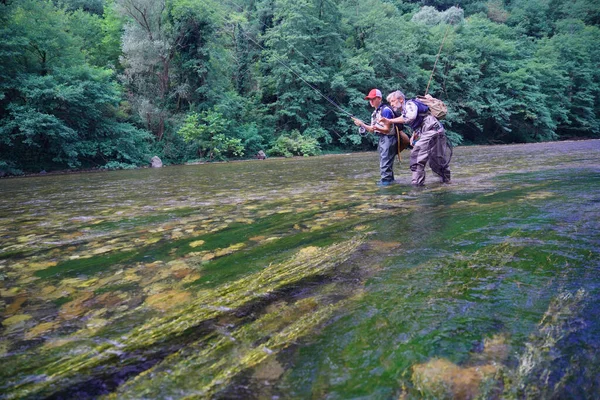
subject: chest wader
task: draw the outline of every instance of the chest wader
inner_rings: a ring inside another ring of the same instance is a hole
[[[398,153],[398,142],[396,133],[394,129],[389,135],[377,133],[379,136],[378,149],[380,161],[380,173],[382,182],[390,182],[394,181],[393,165],[394,159]],[[371,123],[373,126],[380,120],[381,112],[386,106],[381,106],[372,114]]]
[[[438,120],[432,116],[427,115],[416,132],[419,136],[419,140],[415,144],[411,153],[410,160],[410,168],[412,172],[412,184],[418,186],[424,185],[425,179],[425,166],[429,160],[430,166],[435,173],[440,176],[442,182],[449,183],[451,178],[451,173],[449,167],[449,163],[451,155],[451,150],[448,146],[444,128]]]
[[[382,182],[389,181],[394,181],[393,165],[395,157],[398,153],[398,143],[396,134],[395,133],[388,135],[380,134],[378,146],[378,149],[380,157],[380,173]]]

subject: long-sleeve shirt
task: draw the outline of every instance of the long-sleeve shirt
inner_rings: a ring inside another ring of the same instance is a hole
[[[402,109],[402,115],[404,120],[407,125],[411,125],[418,115],[418,108],[416,104],[412,101],[409,100],[404,103],[403,111]]]

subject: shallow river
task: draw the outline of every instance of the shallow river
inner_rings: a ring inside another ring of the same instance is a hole
[[[600,144],[590,141],[485,147],[461,147],[454,149],[452,185],[441,185],[429,170],[426,188],[411,188],[406,153],[396,171],[397,185],[378,189],[377,153],[241,162],[0,180],[0,399],[55,398],[382,399],[463,398],[594,399],[600,395]]]

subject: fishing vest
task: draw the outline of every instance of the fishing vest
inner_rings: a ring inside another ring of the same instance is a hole
[[[416,99],[409,99],[411,100],[407,100],[407,102],[411,102],[416,105],[417,109],[417,115],[413,121],[408,124],[413,131],[417,130],[418,127],[422,124],[425,117],[429,112],[429,107]]]
[[[380,121],[382,111],[386,108],[387,108],[391,111],[392,117],[392,119],[396,115],[393,110],[390,106],[382,103],[372,114],[371,117],[371,126],[375,126],[380,125],[381,127],[381,124],[379,124],[379,119]],[[376,131],[375,133],[382,135],[386,134]],[[390,134],[392,133],[391,131]]]

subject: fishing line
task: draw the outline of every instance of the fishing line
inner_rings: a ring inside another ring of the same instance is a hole
[[[352,117],[353,115],[345,110],[340,106],[307,81],[298,73],[290,66],[288,65],[280,58],[274,53],[272,53],[275,58],[281,65],[285,67],[291,72],[299,79],[316,92],[323,98],[348,116]],[[269,51],[249,36],[243,33],[246,37],[248,39],[264,51]]]
[[[288,69],[291,73],[312,89],[324,99],[348,116],[353,117],[353,114],[349,113],[334,101],[330,98],[324,94],[317,88],[304,79],[303,77],[290,66],[282,60],[279,56],[272,52],[273,57],[283,66]],[[249,36],[243,29],[239,31],[250,41],[264,51],[269,52],[266,48]],[[284,39],[282,38],[288,45],[303,57],[310,62],[311,61],[292,45]],[[229,5],[237,6],[238,9],[244,9],[238,5],[234,3],[232,4],[230,0],[224,0],[225,3],[229,3]],[[264,22],[262,25],[266,28],[269,29]]]
[[[312,67],[316,69],[320,69],[309,57],[305,55],[290,43],[289,41],[282,37],[277,38],[282,40],[286,43],[305,59]],[[232,0],[224,0],[224,2],[235,7],[237,7],[237,11],[241,13],[245,11],[243,7]],[[260,25],[265,28],[265,32],[272,28],[265,23],[259,21],[261,20],[256,20]],[[299,14],[306,18],[306,16],[300,12],[297,14]],[[297,4],[298,7],[303,5]]]

